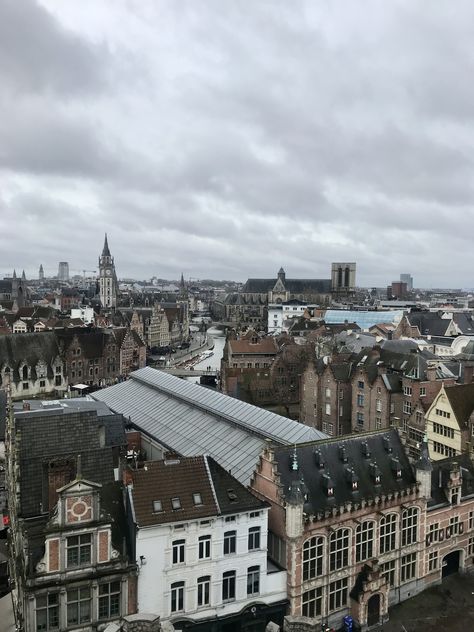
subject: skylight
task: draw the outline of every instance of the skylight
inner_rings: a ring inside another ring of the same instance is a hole
[[[175,497],[171,499],[171,501],[173,510],[177,510],[181,509],[181,502],[179,497]]]
[[[202,505],[203,503],[202,501],[202,497],[200,493],[193,493],[193,499],[194,505]]]
[[[161,500],[154,500],[153,503],[153,511],[154,513],[158,513],[162,511],[162,504]]]

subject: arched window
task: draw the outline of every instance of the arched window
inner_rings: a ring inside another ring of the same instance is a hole
[[[374,521],[364,521],[356,528],[356,562],[358,562],[369,559],[373,556]]]
[[[344,568],[349,564],[349,553],[350,531],[349,529],[341,528],[331,534],[330,539],[330,572]]]
[[[380,554],[386,553],[395,549],[396,545],[397,516],[397,514],[391,513],[382,517],[380,521]]]
[[[404,510],[402,514],[402,541],[401,543],[402,547],[415,543],[417,540],[418,512],[418,508],[412,507]]]
[[[305,541],[303,548],[303,581],[316,578],[322,575],[323,571],[324,541],[325,537],[313,537]]]

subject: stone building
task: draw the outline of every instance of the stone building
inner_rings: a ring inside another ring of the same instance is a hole
[[[12,595],[17,628],[26,632],[49,630],[95,629],[136,611],[136,566],[131,560],[122,526],[125,522],[121,485],[115,478],[119,454],[125,442],[123,419],[109,411],[99,417],[96,411],[50,405],[42,410],[27,410],[10,415],[6,431],[7,479],[10,519],[9,541],[11,557],[10,572],[13,588]]]
[[[103,308],[108,309],[117,307],[118,291],[118,284],[115,267],[114,260],[110,252],[107,239],[107,235],[105,235],[103,250],[101,255],[99,258],[99,292],[100,302]]]
[[[344,615],[351,614],[363,628],[380,623],[387,618],[389,605],[423,590],[425,551],[424,525],[426,501],[419,493],[419,486],[396,431],[392,429],[333,440],[328,439],[301,446],[265,450],[251,485],[259,497],[271,504],[269,516],[269,556],[288,570],[288,595],[291,617],[303,617],[338,628]]]

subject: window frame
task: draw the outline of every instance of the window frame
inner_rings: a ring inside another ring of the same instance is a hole
[[[172,541],[172,566],[186,563],[185,562],[185,549],[186,539],[180,539]]]
[[[121,584],[120,580],[115,580],[98,585],[98,618],[100,621],[110,619],[121,615]],[[103,606],[105,603],[107,607],[107,613],[105,616],[104,613]],[[108,592],[100,592],[106,587],[108,587]],[[116,587],[118,584],[118,590]]]
[[[302,616],[312,618],[316,617],[321,616],[322,612],[323,594],[323,587],[317,587],[307,591],[303,593],[302,598]]]
[[[85,586],[73,587],[67,589],[66,594],[66,618],[68,626],[76,625],[80,625],[91,622],[92,616],[92,594],[90,585]],[[88,604],[88,614],[86,614],[84,619],[83,610],[84,604]],[[75,608],[76,608],[76,617],[70,617],[70,612]],[[88,591],[88,596],[84,597],[81,593],[83,591]]]
[[[259,550],[261,547],[261,527],[259,526],[249,527],[248,534],[248,551]]]
[[[236,570],[231,570],[223,573],[222,578],[222,601],[225,602],[235,601],[236,597]]]
[[[260,566],[258,565],[247,568],[247,596],[254,596],[260,594]]]
[[[177,582],[173,582],[170,587],[170,613],[173,614],[183,612],[185,611],[185,581],[179,581]]]
[[[418,517],[419,513],[418,509],[414,507],[410,507],[402,511],[401,526],[401,546],[404,547],[416,543],[418,538]]]
[[[329,540],[329,568],[330,572],[341,570],[349,565],[349,550],[351,538],[351,530],[348,528],[342,527],[331,533]]]
[[[237,533],[236,529],[231,531],[224,532],[223,547],[223,555],[231,555],[236,553],[236,547]]]
[[[38,632],[47,632],[60,629],[60,608],[59,591],[55,592],[51,591],[41,595],[36,595],[35,602],[35,627]],[[39,612],[45,616],[45,623],[40,626],[38,619]],[[39,600],[45,600],[45,604],[39,605],[38,603]],[[50,598],[55,598],[55,602],[53,599],[50,603]]]
[[[207,559],[211,559],[211,535],[203,535],[198,538],[198,559],[201,560]]]
[[[373,520],[366,520],[356,527],[356,563],[357,563],[373,558],[374,544],[375,524]]]
[[[208,575],[197,578],[197,607],[199,608],[207,606],[210,606],[210,597],[211,591],[210,587],[211,583],[211,575]]]
[[[329,583],[328,594],[328,610],[330,614],[347,606],[348,586],[348,578],[346,577],[334,581]]]
[[[381,555],[393,551],[396,547],[398,519],[398,515],[395,513],[389,513],[381,517],[379,525],[379,549]]]
[[[303,556],[302,575],[303,581],[314,579],[323,574],[324,564],[325,544],[325,540],[324,536],[313,536],[305,541],[303,545]]]
[[[77,568],[89,565],[92,563],[93,546],[93,538],[92,533],[82,533],[80,534],[67,536],[66,541],[66,550],[65,554],[66,564],[66,569]],[[77,544],[71,544],[71,540],[77,540]],[[82,558],[84,553],[86,553],[86,557]],[[82,542],[83,539],[87,539],[88,541]]]

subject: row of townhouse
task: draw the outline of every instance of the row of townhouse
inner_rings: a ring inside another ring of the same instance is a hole
[[[355,432],[382,429],[397,424],[408,437],[408,443],[413,457],[418,456],[420,443],[424,430],[424,414],[443,385],[455,385],[457,377],[445,362],[437,359],[429,352],[419,350],[417,346],[403,341],[388,341],[381,347],[368,348],[356,353],[335,353],[322,359],[309,362],[301,377],[300,417],[302,422],[313,426],[333,436]]]
[[[79,329],[37,333],[15,334],[0,336],[0,387],[10,383],[13,399],[64,393],[69,387],[79,383],[94,386],[109,384],[137,369],[146,365],[146,350],[145,345],[136,332],[122,328],[102,330]]]

